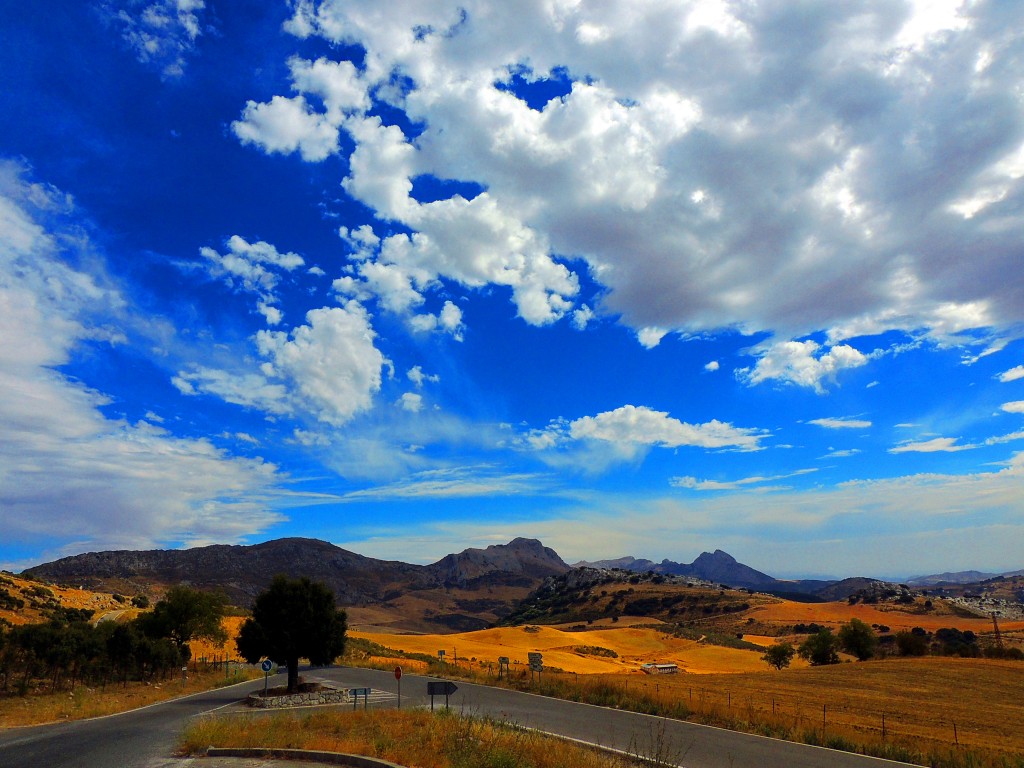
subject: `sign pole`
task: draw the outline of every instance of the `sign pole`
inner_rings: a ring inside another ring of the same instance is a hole
[[[396,666],[394,673],[398,686],[398,709],[401,709],[401,686],[402,670],[401,666]]]

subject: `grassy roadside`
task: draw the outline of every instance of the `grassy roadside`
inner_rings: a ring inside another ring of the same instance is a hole
[[[435,714],[424,710],[396,710],[340,711],[282,714],[202,718],[190,724],[182,738],[180,752],[185,755],[203,755],[208,746],[313,749],[364,755],[420,768],[620,768],[637,764],[619,757],[484,719],[463,716],[445,709]]]
[[[190,666],[187,680],[184,685],[179,677],[155,682],[130,682],[125,686],[119,683],[112,683],[102,688],[79,686],[72,691],[0,698],[0,728],[35,725],[59,721],[84,719],[122,712],[185,695],[206,691],[260,677],[262,673],[247,667],[232,668],[232,675],[226,676],[223,670],[214,669],[194,671]]]
[[[896,660],[791,671],[783,674],[767,672],[738,675],[583,675],[544,673],[538,682],[519,672],[498,681],[493,671],[460,657],[458,664],[443,663],[422,654],[403,654],[365,640],[350,641],[346,664],[389,670],[398,662],[418,673],[516,689],[564,699],[702,723],[723,728],[938,768],[1024,768],[1024,736],[1018,728],[1024,709],[1021,699],[1023,667],[1017,662],[954,659]],[[879,722],[865,722],[863,712],[887,712],[888,719],[884,733]],[[959,717],[960,726],[955,735],[952,724]],[[823,719],[823,701],[829,713]]]

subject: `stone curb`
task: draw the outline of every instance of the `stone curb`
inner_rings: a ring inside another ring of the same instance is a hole
[[[334,752],[297,749],[273,748],[218,748],[210,747],[207,751],[207,757],[264,757],[293,760],[303,760],[345,766],[353,768],[404,768],[406,767],[383,760],[365,756]]]

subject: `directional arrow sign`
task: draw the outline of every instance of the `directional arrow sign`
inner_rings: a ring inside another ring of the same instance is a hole
[[[439,682],[428,682],[428,695],[432,696],[439,695],[449,696],[459,689],[452,681],[441,681]]]

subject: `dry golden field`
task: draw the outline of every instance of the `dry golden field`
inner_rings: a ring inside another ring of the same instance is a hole
[[[876,624],[888,626],[895,632],[919,626],[929,631],[945,627],[954,627],[963,631],[970,630],[979,635],[991,633],[993,628],[991,619],[986,617],[968,617],[956,614],[947,608],[945,603],[935,600],[936,609],[925,611],[917,607],[907,610],[900,606],[888,604],[869,605],[861,603],[850,605],[845,601],[824,603],[802,603],[785,600],[779,600],[770,604],[754,607],[744,614],[744,618],[752,618],[760,624],[782,628],[797,623],[817,623],[835,628],[853,618],[859,619],[870,625]],[[1004,632],[1024,632],[1024,621],[1000,621],[1000,629]]]
[[[1024,755],[1024,662],[946,657],[877,660],[821,667],[725,675],[637,677],[614,676],[619,682],[652,695],[682,700],[697,711],[714,711],[728,717],[774,721],[800,728],[821,729],[823,716],[827,732],[849,734],[851,738],[881,741],[884,714],[887,740],[903,740],[927,752],[926,746],[947,747],[954,744]]]
[[[764,668],[757,652],[721,647],[675,637],[657,630],[632,627],[571,632],[545,626],[497,628],[455,635],[404,635],[358,632],[349,633],[396,650],[433,656],[443,649],[449,661],[457,654],[460,662],[490,663],[496,665],[500,656],[508,656],[513,667],[526,665],[529,652],[542,652],[545,665],[578,674],[636,672],[644,662],[676,663],[682,671],[697,674],[752,672]],[[612,650],[617,656],[603,655],[593,648]],[[803,660],[795,660],[796,665],[804,664]]]

